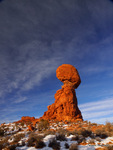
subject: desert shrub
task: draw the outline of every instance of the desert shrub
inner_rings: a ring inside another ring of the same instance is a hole
[[[0,130],[0,136],[4,136],[4,131],[1,127]]]
[[[0,150],[2,150],[3,146],[3,144],[0,144]]]
[[[110,122],[106,122],[105,129],[109,132],[111,132],[113,130],[113,126]]]
[[[96,137],[97,136],[98,136],[103,139],[108,137],[108,135],[105,131],[104,128],[99,129],[95,130]]]
[[[105,148],[107,148],[107,150],[113,150],[113,145],[109,145]]]
[[[94,126],[97,126],[97,123],[93,123],[90,125]]]
[[[55,131],[47,130],[49,131],[45,131],[44,134],[44,136],[51,135],[55,135]]]
[[[64,134],[59,134],[57,135],[56,136],[56,140],[63,141],[67,141],[67,140]]]
[[[77,144],[81,143],[86,140],[85,137],[84,137],[81,135],[79,135],[79,138],[77,142],[79,143]]]
[[[37,142],[36,140],[35,148],[42,148],[46,146],[44,142],[42,140],[38,140]]]
[[[35,146],[35,142],[34,144],[35,140],[34,138],[29,138],[28,141],[27,145],[28,147],[33,146]]]
[[[25,123],[23,122],[21,122],[21,126],[23,127]]]
[[[72,137],[71,141],[78,141],[79,140],[79,136],[77,135],[73,137]]]
[[[65,149],[69,149],[69,144],[67,143],[65,143],[64,147],[65,145]]]
[[[113,136],[113,123],[107,122],[106,121],[105,130],[106,131],[108,136]]]
[[[103,133],[99,136],[103,139],[104,139],[108,137],[107,133]]]
[[[3,147],[4,148],[9,145],[8,141],[9,137],[2,137],[2,140],[0,140],[0,147]],[[0,148],[0,150],[1,150],[1,149]]]
[[[84,138],[82,141],[82,143],[86,143],[86,139]]]
[[[66,134],[67,136],[74,135],[73,132],[74,131],[67,131]]]
[[[49,122],[46,120],[41,120],[38,125],[38,130],[40,131],[45,130],[49,128]]]
[[[17,145],[10,145],[6,148],[9,150],[16,150]]]
[[[49,142],[48,147],[50,147],[54,149],[55,150],[60,150],[60,142],[58,142],[54,139],[50,141]]]
[[[76,143],[72,143],[69,148],[69,150],[78,150],[78,145]]]
[[[78,134],[77,130],[72,131],[66,130],[65,133],[65,135],[69,136],[72,135],[78,135]]]
[[[65,134],[63,135],[65,135],[69,132],[67,130],[63,128],[59,128],[58,130],[57,128],[57,133],[61,135]]]
[[[92,131],[90,130],[82,129],[78,131],[79,136],[80,135],[83,135],[85,137],[91,136],[92,135]]]
[[[33,138],[38,140],[39,139],[43,139],[45,137],[41,135],[37,135],[37,134],[33,132],[29,134],[29,138]]]
[[[14,136],[14,142],[19,142],[24,136],[25,138],[25,134],[21,133],[23,134],[18,134]]]
[[[32,132],[29,136],[27,145],[28,147],[38,145],[38,142],[42,141],[43,137],[44,136],[37,135],[33,133]]]

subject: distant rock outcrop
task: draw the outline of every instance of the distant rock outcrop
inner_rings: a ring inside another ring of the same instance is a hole
[[[21,117],[21,120],[15,122],[18,123],[23,123],[27,125],[28,125],[28,129],[29,131],[33,131],[34,128],[36,124],[37,123],[41,120],[40,119],[33,117],[28,116],[25,116]]]
[[[81,113],[78,107],[77,100],[75,92],[75,90],[79,85],[81,82],[80,77],[76,68],[73,66],[69,64],[64,64],[60,66],[59,66],[56,71],[56,75],[59,80],[65,84],[62,87],[62,89],[58,90],[55,95],[55,102],[51,105],[48,106],[48,109],[41,118],[49,120],[56,120],[60,121],[62,120],[73,121],[77,119],[82,120],[83,120],[82,117]]]

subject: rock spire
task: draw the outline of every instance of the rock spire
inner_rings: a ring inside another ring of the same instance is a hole
[[[81,113],[78,107],[76,95],[75,90],[79,85],[81,82],[81,80],[78,72],[76,68],[73,66],[69,64],[64,64],[60,66],[59,66],[56,71],[56,75],[59,80],[65,84],[62,87],[62,89],[58,90],[55,95],[55,102],[51,105],[48,106],[48,110],[46,111],[42,117],[44,119],[51,120],[66,121],[73,121],[78,119],[79,120],[83,120],[82,117]]]

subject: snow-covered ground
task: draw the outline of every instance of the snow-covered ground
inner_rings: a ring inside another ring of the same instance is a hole
[[[22,125],[21,123],[13,123],[5,124],[0,127],[3,131],[4,129],[4,136],[1,136],[0,139],[0,144],[3,143],[3,145],[5,144],[4,141],[10,145],[12,145],[19,144],[16,146],[16,150],[52,150],[52,148],[48,146],[50,141],[55,140],[60,143],[60,150],[68,150],[69,148],[66,149],[65,144],[67,143],[68,147],[69,146],[73,143],[77,144],[78,146],[78,150],[94,150],[100,147],[106,146],[109,145],[113,145],[113,137],[109,137],[102,139],[100,137],[95,137],[91,138],[90,136],[86,137],[83,137],[83,135],[79,135],[79,138],[84,138],[84,143],[83,141],[78,144],[78,141],[76,140],[71,140],[77,135],[72,134],[68,135],[65,135],[66,141],[60,141],[56,138],[58,134],[58,129],[63,129],[65,130],[70,127],[76,127],[74,126],[80,127],[80,125],[83,127],[83,125],[85,130],[87,127],[87,123],[82,122],[84,123],[81,124],[73,123],[69,124],[59,123],[51,123],[49,128],[49,132],[51,129],[51,131],[55,130],[55,133],[53,134],[44,135],[44,133],[37,130],[39,129],[37,127],[32,133],[30,130],[29,132],[26,124]],[[39,136],[40,135],[44,136],[43,139],[42,139],[45,144],[45,147],[41,148],[37,148],[30,146],[28,148],[28,141],[30,134],[34,134]],[[2,150],[1,147],[0,150]],[[97,127],[99,126],[98,124]],[[15,139],[16,137],[16,141]],[[98,138],[98,140],[96,139]],[[7,138],[7,142],[6,140]],[[24,141],[24,145],[23,143]],[[4,148],[2,149],[4,150]],[[23,145],[25,146],[22,146]]]

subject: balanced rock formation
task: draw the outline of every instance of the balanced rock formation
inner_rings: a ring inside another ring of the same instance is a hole
[[[77,119],[79,120],[83,120],[82,117],[81,113],[78,107],[77,100],[75,92],[75,88],[77,88],[81,82],[80,77],[76,68],[73,66],[69,64],[64,64],[60,66],[59,66],[56,71],[56,75],[59,80],[65,84],[62,87],[62,89],[58,90],[55,95],[55,102],[51,105],[48,106],[48,110],[46,111],[42,117],[44,119],[49,120],[68,121],[73,121]]]

